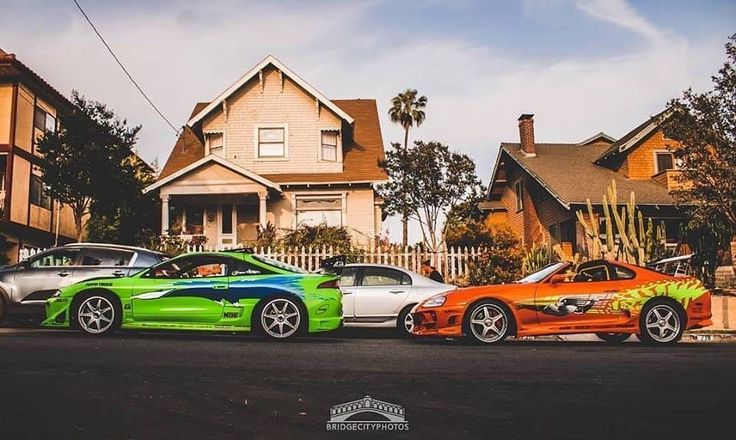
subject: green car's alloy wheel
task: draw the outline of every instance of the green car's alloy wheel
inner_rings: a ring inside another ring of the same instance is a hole
[[[281,339],[287,338],[297,333],[300,327],[301,321],[301,313],[299,308],[294,302],[289,299],[283,298],[277,298],[269,301],[263,308],[261,312],[261,326],[265,334],[272,338]]]
[[[80,329],[86,333],[93,334],[103,334],[113,329],[116,322],[116,310],[115,306],[111,300],[104,296],[95,295],[82,300],[76,312],[76,319]]]

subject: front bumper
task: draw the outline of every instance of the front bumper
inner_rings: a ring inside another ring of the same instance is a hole
[[[71,298],[58,297],[48,299],[45,306],[45,319],[42,323],[42,326],[48,327],[63,328],[69,327],[69,315],[68,311],[71,303]]]
[[[414,324],[414,329],[411,333],[417,336],[436,336],[455,337],[463,335],[463,317],[465,308],[460,306],[441,306],[443,307],[421,308],[415,309],[412,313],[412,317]]]

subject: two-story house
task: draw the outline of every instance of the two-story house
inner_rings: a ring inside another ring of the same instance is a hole
[[[589,250],[590,243],[581,224],[577,220],[576,211],[581,210],[587,215],[586,201],[591,199],[598,222],[605,220],[599,215],[602,210],[602,200],[612,180],[616,181],[619,200],[628,202],[630,193],[634,192],[637,204],[645,218],[651,218],[656,222],[664,221],[669,242],[677,242],[682,224],[687,218],[676,206],[669,191],[681,184],[676,177],[679,173],[673,152],[678,143],[665,138],[655,122],[661,114],[647,120],[618,140],[602,132],[580,142],[566,143],[539,143],[535,142],[533,114],[523,114],[518,120],[520,139],[519,143],[502,143],[495,164],[486,200],[479,206],[490,213],[491,223],[507,223],[527,247],[533,244],[561,245],[567,252]]]
[[[377,163],[385,156],[376,103],[374,99],[329,100],[273,56],[268,56],[210,102],[197,103],[157,180],[146,191],[158,191],[161,201],[161,231],[180,233],[186,237],[205,236],[209,248],[222,248],[247,245],[257,239],[257,226],[270,224],[281,230],[294,228],[299,224],[322,224],[348,226],[357,244],[367,245],[381,232],[382,203],[373,186],[388,179]]]
[[[47,247],[57,243],[73,241],[76,235],[71,209],[53,200],[45,193],[42,173],[38,167],[39,159],[35,149],[35,142],[45,131],[57,129],[57,115],[60,109],[72,107],[72,103],[37,74],[11,54],[0,49],[0,211],[0,232],[7,236],[9,245],[6,253],[12,262],[17,262],[21,248],[27,247]]]

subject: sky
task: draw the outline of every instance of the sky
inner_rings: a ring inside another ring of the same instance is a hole
[[[438,140],[474,158],[479,175],[487,185],[500,142],[518,140],[517,117],[522,113],[535,113],[535,135],[538,142],[576,142],[602,131],[618,138],[690,87],[700,91],[710,88],[710,78],[725,60],[724,43],[736,30],[736,0],[642,0],[449,0],[275,1],[195,0],[148,1],[78,0],[102,34],[154,102],[177,127],[183,125],[196,102],[211,100],[267,55],[273,54],[328,98],[377,98],[385,146],[403,139],[400,128],[392,124],[386,115],[392,95],[411,87],[428,97],[426,123],[411,132],[411,139]],[[4,0],[0,47],[18,57],[68,97],[74,88],[89,98],[102,101],[133,125],[142,125],[137,150],[143,158],[163,165],[176,140],[174,133],[135,90],[92,31],[71,0]],[[393,240],[400,237],[400,222],[391,218],[384,226]],[[411,240],[419,238],[418,228],[412,228]]]

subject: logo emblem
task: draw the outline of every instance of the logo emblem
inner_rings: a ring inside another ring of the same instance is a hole
[[[325,429],[331,431],[406,431],[410,428],[406,418],[404,408],[400,405],[378,400],[367,395],[361,399],[335,405],[330,410],[330,416]]]

